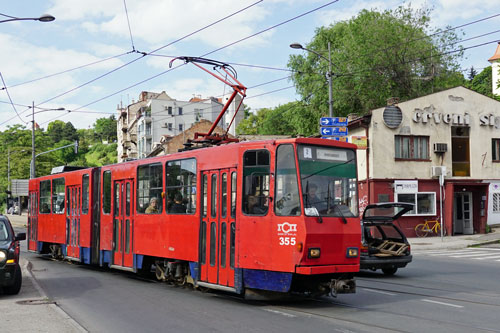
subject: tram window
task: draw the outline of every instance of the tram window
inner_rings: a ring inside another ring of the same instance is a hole
[[[211,223],[210,234],[210,266],[215,266],[216,258],[216,242],[217,230],[216,223],[214,222]]]
[[[276,165],[275,190],[275,213],[279,216],[296,216],[300,215],[300,199],[297,176],[296,163],[293,145],[280,145],[277,150]]]
[[[221,234],[220,261],[220,266],[223,268],[227,267],[226,266],[226,224],[224,221],[221,226]]]
[[[227,173],[223,173],[222,175],[221,182],[221,216],[222,218],[226,218],[227,214]]]
[[[111,171],[105,171],[103,174],[103,182],[102,201],[103,213],[106,214],[110,214],[111,210],[111,185],[112,187],[111,180]]]
[[[126,216],[130,216],[131,208],[130,210],[131,202],[131,185],[132,184],[128,183],[126,185],[126,208],[125,206],[126,212]]]
[[[158,163],[154,164],[139,166],[137,172],[138,176],[137,202],[137,210],[139,213],[152,214],[158,214],[162,212],[162,201],[163,181],[162,176],[163,172],[163,168],[161,164]]]
[[[231,199],[230,197],[231,203],[231,217],[234,218],[235,218],[236,214],[236,200],[237,190],[236,192],[237,184],[237,180],[236,176],[237,176],[236,172],[232,172],[231,177]]]
[[[115,182],[114,186],[115,190],[115,194],[114,209],[114,215],[117,216],[121,215],[119,210],[120,208],[120,184]]]
[[[86,174],[82,176],[82,214],[87,214],[89,209],[89,176],[90,175]]]
[[[65,179],[63,178],[52,179],[52,212],[55,214],[64,214],[65,208]]]
[[[167,164],[166,173],[166,200],[167,212],[171,214],[194,214],[196,210],[196,185],[197,181],[196,176],[196,159],[186,159],[184,160],[169,161]]]
[[[207,196],[208,196],[207,190],[208,192],[208,178],[206,174],[204,174],[203,177],[203,217],[207,217],[207,213],[208,209],[207,204],[208,200]]]
[[[66,205],[67,209],[66,210],[68,216],[71,215],[72,215],[71,198],[70,194],[70,188],[67,188],[66,195]]]
[[[235,224],[233,221],[230,226],[230,268],[234,269],[235,265]]]
[[[268,211],[270,164],[270,156],[268,150],[258,150],[256,151],[248,151],[244,153],[243,188],[243,213],[250,215],[266,215]]]
[[[40,214],[50,214],[50,180],[42,180],[40,183],[40,206],[39,204],[40,210]]]
[[[211,181],[211,217],[214,218],[216,217],[217,199],[217,176],[216,174],[212,174]]]

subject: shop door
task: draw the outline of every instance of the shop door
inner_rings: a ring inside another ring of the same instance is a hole
[[[38,228],[38,199],[39,195],[37,191],[32,191],[29,195],[29,207],[28,230],[28,251],[36,251],[37,240],[38,232],[37,234]]]
[[[202,173],[202,184],[203,188],[202,197],[202,218],[200,230],[200,280],[215,284],[232,287],[234,286],[234,266],[235,222],[235,212],[232,208],[235,204],[235,195],[232,196],[232,189],[235,191],[236,186],[231,186],[232,179],[236,180],[236,169],[221,169],[223,170],[207,171]],[[230,177],[233,170],[235,177]]]
[[[459,192],[455,193],[454,208],[454,233],[459,234],[464,234],[468,235],[473,234],[472,206],[472,192]]]
[[[133,239],[133,233],[134,213],[132,208],[133,198],[133,180],[120,180],[114,182],[114,195],[113,200],[114,204],[113,213],[113,265],[128,267],[133,267],[133,251],[132,247]]]
[[[68,186],[66,190],[66,239],[67,251],[66,256],[72,258],[79,258],[79,236],[81,208],[81,186]]]

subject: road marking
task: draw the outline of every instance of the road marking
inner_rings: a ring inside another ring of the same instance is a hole
[[[386,295],[395,296],[396,296],[396,294],[388,292],[382,291],[366,288],[360,288],[362,289],[369,292],[377,293]]]
[[[478,258],[473,258],[471,259],[480,260],[493,259],[500,258],[500,256],[499,255],[495,255],[495,256],[484,257]]]
[[[488,254],[487,252],[479,252],[474,254],[458,255],[453,255],[449,257],[456,258],[467,258],[471,257],[486,256],[493,256],[497,254],[491,254],[493,253]]]
[[[270,309],[263,309],[266,311],[277,314],[284,315],[282,316],[293,318],[297,316],[291,314],[276,310]]]
[[[432,303],[448,306],[453,307],[459,308],[463,308],[463,306],[447,303],[435,301],[427,299],[421,299],[421,301]]]
[[[469,254],[472,252],[470,251],[465,251],[455,252],[451,252],[447,251],[449,252],[443,252],[434,254],[430,254],[430,256],[441,256],[454,255],[465,254]]]

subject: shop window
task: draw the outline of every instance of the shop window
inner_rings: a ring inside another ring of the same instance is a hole
[[[492,139],[492,160],[495,162],[500,162],[500,139]]]
[[[427,215],[436,216],[436,196],[435,192],[419,192],[417,193],[395,193],[395,201],[400,202],[411,203],[415,205],[414,209],[406,213],[405,215]]]
[[[451,130],[452,150],[451,148],[452,156],[452,176],[470,176],[470,152],[469,131],[469,127],[452,126]]]
[[[395,159],[414,160],[429,160],[429,136],[407,136],[395,135]]]
[[[137,176],[138,180],[137,187],[137,210],[139,213],[152,214],[158,214],[162,212],[162,194],[163,188],[162,171],[163,169],[161,164],[157,163],[147,165],[139,166],[137,170]]]

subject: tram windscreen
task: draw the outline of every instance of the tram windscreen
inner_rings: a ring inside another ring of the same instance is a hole
[[[319,216],[352,217],[358,215],[357,180],[356,175],[356,162],[355,151],[349,149],[330,147],[300,145],[298,151],[299,163],[299,167],[305,216]]]

